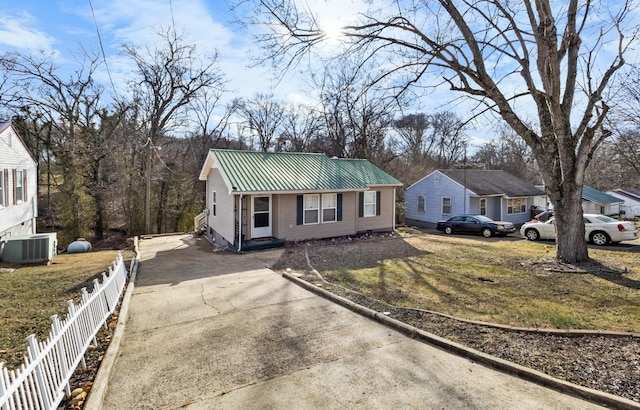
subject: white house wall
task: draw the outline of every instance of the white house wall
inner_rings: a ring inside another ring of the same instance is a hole
[[[619,199],[625,203],[619,205],[619,211],[621,214],[620,216],[626,219],[633,219],[640,216],[640,200],[635,200],[626,196],[617,193],[613,191],[608,191],[607,194],[611,195]]]
[[[5,239],[12,236],[36,233],[37,201],[37,166],[27,149],[11,127],[7,127],[0,135],[0,176],[5,183],[4,189],[8,194],[8,200],[0,209],[0,239]],[[26,170],[26,197],[24,201],[17,202],[14,197],[14,170]],[[4,181],[4,170],[8,170],[8,181]]]
[[[221,237],[228,242],[233,243],[235,230],[234,221],[234,196],[230,194],[220,172],[217,168],[212,168],[207,177],[207,190],[206,205],[209,210],[208,221],[208,225],[214,231],[217,238]],[[213,191],[216,191],[216,215],[213,215]]]

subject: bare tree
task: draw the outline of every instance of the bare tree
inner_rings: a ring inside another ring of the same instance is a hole
[[[138,143],[146,149],[144,168],[145,180],[145,231],[151,234],[152,161],[156,155],[155,151],[159,140],[162,136],[176,129],[185,115],[184,109],[196,99],[201,97],[206,90],[218,90],[224,88],[223,76],[217,66],[217,55],[205,56],[196,54],[195,45],[185,44],[182,38],[175,33],[172,28],[157,33],[163,43],[163,47],[153,48],[145,48],[132,45],[125,45],[125,50],[135,65],[135,76],[129,83],[134,102],[138,106],[139,118],[145,129],[145,140]]]
[[[322,127],[322,119],[314,109],[303,105],[288,106],[285,111],[281,127],[283,132],[277,137],[276,147],[276,151],[283,152],[306,152],[311,148],[313,143],[319,138]]]
[[[372,74],[371,86],[396,87],[399,95],[416,86],[439,85],[441,79],[454,91],[473,99],[507,123],[531,148],[539,166],[547,193],[554,206],[557,225],[557,260],[576,264],[589,260],[584,234],[581,203],[582,184],[591,156],[600,143],[612,133],[603,127],[609,109],[604,93],[615,75],[624,65],[624,54],[636,40],[637,23],[627,21],[635,16],[631,1],[612,2],[585,0],[571,0],[562,4],[546,0],[511,2],[500,0],[441,0],[430,2],[422,0],[395,1],[393,7],[381,8],[376,5],[343,28],[343,54],[361,56],[362,60],[378,61],[379,72]],[[262,38],[268,58],[287,67],[298,62],[326,38],[318,17],[292,0],[256,0],[258,9],[254,22],[271,25],[273,31]],[[524,119],[523,103],[533,106],[538,118],[533,125]]]
[[[470,160],[485,169],[498,169],[506,171],[518,177],[533,183],[540,183],[540,174],[534,159],[532,155],[530,147],[507,126],[503,126],[499,134],[498,138],[490,140],[485,144],[479,147]]]
[[[271,147],[285,116],[285,105],[276,99],[273,94],[258,93],[252,98],[237,101],[238,111],[244,120],[248,129],[256,133],[259,141],[259,148],[263,151],[268,151]]]
[[[96,147],[87,145],[91,130],[99,119],[99,112],[106,106],[99,100],[104,89],[94,81],[94,75],[100,64],[99,56],[82,50],[81,60],[70,74],[61,74],[61,70],[49,55],[30,55],[13,53],[10,58],[4,60],[4,67],[9,74],[14,94],[10,99],[13,103],[15,110],[23,113],[33,124],[42,123],[47,124],[45,134],[38,137],[46,136],[46,155],[49,161],[52,156],[59,166],[62,179],[59,188],[61,194],[57,201],[60,205],[58,211],[64,221],[65,227],[65,237],[61,240],[71,240],[88,234],[86,222],[92,213],[88,198],[96,199],[87,188],[86,180],[87,170],[83,157],[87,152]],[[51,173],[50,162],[47,170]]]

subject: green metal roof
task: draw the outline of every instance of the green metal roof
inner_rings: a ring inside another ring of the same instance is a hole
[[[620,199],[616,197],[600,191],[585,185],[583,185],[582,194],[582,199],[584,200],[593,202],[601,205],[624,202]]]
[[[402,185],[399,181],[368,161],[360,159],[350,159],[330,158],[323,154],[305,153],[278,153],[212,149],[209,154],[213,157],[213,166],[219,168],[225,180],[233,191],[240,192],[291,192],[343,190],[364,190],[373,185]]]

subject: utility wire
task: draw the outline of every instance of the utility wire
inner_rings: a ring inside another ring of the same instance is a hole
[[[93,18],[94,23],[96,30],[100,48],[102,53],[103,59],[109,79],[111,85],[113,90],[117,95],[117,92],[114,84],[112,78],[107,61],[105,52],[100,32],[98,26],[96,17],[93,5],[91,0],[89,0],[89,3]]]
[[[177,37],[176,27],[174,15],[173,9],[172,0],[169,0],[171,17],[172,21],[172,25],[174,33],[174,37]]]

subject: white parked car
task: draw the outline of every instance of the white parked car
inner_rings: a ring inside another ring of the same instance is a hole
[[[638,238],[638,230],[633,222],[619,221],[615,219],[604,215],[592,214],[584,214],[585,230],[585,240],[600,246],[610,243],[616,243],[622,241],[630,241]],[[520,230],[521,235],[532,241],[543,239],[556,239],[556,233],[555,220],[552,218],[545,222],[528,222],[523,225]]]

